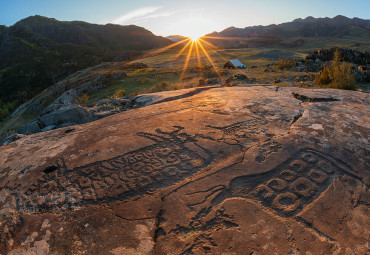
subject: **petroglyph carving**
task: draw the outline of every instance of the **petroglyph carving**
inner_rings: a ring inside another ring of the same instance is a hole
[[[258,147],[259,151],[259,155],[257,156],[255,160],[260,163],[262,163],[270,154],[274,152],[278,152],[282,147],[279,143],[271,138],[269,138],[260,145]]]
[[[192,211],[197,208],[199,212],[195,217],[191,219],[190,229],[195,221],[204,226],[198,228],[205,228],[207,222],[212,222],[218,213],[225,209],[223,203],[226,199],[233,198],[242,198],[256,202],[261,205],[266,209],[280,216],[297,221],[332,243],[333,239],[317,229],[311,224],[301,217],[301,212],[312,205],[326,191],[336,178],[344,179],[348,177],[362,181],[346,164],[312,149],[304,149],[299,151],[286,161],[270,171],[264,173],[241,176],[235,178],[231,180],[228,186],[218,185],[204,191],[186,194],[188,196],[196,195],[198,203],[190,204],[187,205]],[[228,221],[228,226],[234,227],[238,227],[238,222],[232,218],[222,217],[224,222]],[[204,235],[198,239],[210,245],[209,240],[210,236]],[[195,242],[188,245],[192,249],[200,245]],[[204,200],[200,195],[204,192]],[[187,227],[181,226],[182,230]]]
[[[255,200],[262,205],[271,209],[281,216],[286,217],[293,217],[303,210],[305,207],[313,202],[325,191],[336,177],[343,174],[359,179],[348,171],[348,169],[344,170],[335,163],[335,160],[319,152],[310,149],[306,149],[298,152],[291,158],[279,166],[269,172],[238,177],[231,180],[229,187],[225,187],[212,201],[212,205],[216,206],[221,203],[227,198],[234,197],[242,197]]]
[[[251,119],[246,121],[235,123],[231,125],[222,127],[208,126],[208,127],[222,131],[223,134],[221,139],[220,140],[226,141],[230,139],[231,140],[236,140],[242,138],[248,138],[252,135],[255,134],[266,133],[267,129],[262,127],[260,127],[268,122],[264,119],[258,118],[253,118]]]
[[[143,194],[159,188],[166,187],[180,181],[208,165],[213,159],[211,153],[197,144],[197,139],[184,132],[182,127],[176,127],[173,132],[164,132],[159,129],[154,134],[146,133],[138,133],[137,135],[147,138],[155,142],[154,144],[132,152],[106,160],[96,162],[72,169],[68,169],[63,159],[58,160],[57,165],[46,168],[42,176],[20,196],[15,187],[4,186],[2,190],[8,193],[7,202],[13,199],[12,207],[24,212],[60,211],[66,209],[72,209],[77,206],[125,199],[131,196]]]

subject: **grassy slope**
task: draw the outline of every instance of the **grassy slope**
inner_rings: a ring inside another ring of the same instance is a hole
[[[196,53],[191,54],[187,70],[183,75],[184,80],[180,80],[185,61],[188,55],[188,47],[183,53],[176,57],[182,47],[178,47],[175,49],[171,49],[155,56],[148,57],[136,60],[135,62],[141,62],[152,66],[159,65],[159,67],[152,67],[143,69],[131,70],[125,70],[127,77],[120,80],[112,80],[104,87],[95,92],[89,94],[88,104],[92,104],[101,99],[112,97],[117,90],[122,89],[126,90],[126,95],[132,95],[146,93],[153,91],[153,87],[164,82],[169,85],[164,89],[168,90],[199,86],[199,81],[202,77],[204,71],[200,71],[195,68],[199,65]],[[264,72],[265,67],[242,70],[223,70],[221,66],[229,59],[238,58],[248,67],[276,62],[270,59],[263,58],[250,60],[250,57],[258,54],[262,52],[269,52],[273,50],[278,50],[291,53],[294,57],[303,58],[308,52],[322,48],[326,48],[334,46],[345,47],[349,47],[361,50],[370,50],[370,45],[369,41],[357,41],[352,38],[346,38],[306,38],[306,44],[300,47],[287,49],[256,48],[240,49],[215,49],[204,44],[204,47],[211,57],[220,73],[223,73],[223,78],[229,78],[238,73],[244,74],[251,78],[255,78],[257,83],[273,83],[278,79],[282,81],[279,86],[299,85],[302,86],[312,86],[311,82],[300,84],[294,83],[294,77],[307,74],[288,71]],[[21,111],[11,119],[0,125],[0,134],[9,129],[13,129],[22,125],[29,120],[37,116],[37,114],[30,114]],[[210,63],[205,54],[200,51],[200,61],[202,65]],[[360,46],[350,47],[360,42]],[[217,79],[217,74],[213,72],[213,77]],[[51,103],[54,97],[47,100]]]
[[[236,58],[240,60],[248,67],[255,65],[261,65],[274,62],[275,61],[267,58],[261,58],[253,60],[249,58],[262,52],[266,52],[274,50],[291,53],[294,58],[304,58],[309,52],[323,48],[330,48],[334,46],[339,47],[350,48],[362,51],[370,51],[370,36],[368,39],[364,38],[359,40],[356,37],[349,37],[337,38],[322,38],[318,37],[312,38],[303,38],[299,37],[293,38],[289,40],[305,39],[305,44],[299,47],[291,48],[264,48],[230,49],[216,49],[211,47],[204,43],[203,44],[205,49],[209,54],[217,66],[221,67],[227,60]],[[155,56],[149,57],[142,59],[138,59],[137,62],[141,62],[151,66],[162,65],[181,68],[183,66],[188,53],[189,47],[177,58],[176,57],[180,50],[178,49],[171,49]],[[209,63],[203,52],[199,49],[200,53],[201,63],[205,64]],[[198,61],[197,59],[190,59],[189,65],[197,65]],[[197,58],[197,54],[192,54],[190,58]]]

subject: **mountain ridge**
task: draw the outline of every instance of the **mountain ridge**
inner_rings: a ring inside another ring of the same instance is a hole
[[[138,56],[144,51],[169,45],[171,41],[161,36],[157,36],[144,28],[132,25],[128,26],[123,26],[111,24],[103,25],[92,24],[80,21],[59,21],[55,19],[36,15],[21,20],[9,27],[0,26],[0,108],[5,104],[10,103],[18,105],[36,95],[44,89],[77,71],[108,61],[126,61]],[[15,108],[11,107],[8,111],[10,112]],[[0,120],[2,116],[0,111]]]
[[[273,24],[265,26],[251,26],[243,28],[229,27],[219,32],[214,32],[206,35],[206,37],[223,37],[225,40],[212,40],[216,45],[222,47],[232,47],[236,42],[229,43],[225,42],[226,37],[235,40],[255,40],[249,44],[243,43],[236,47],[244,47],[249,46],[253,47],[277,45],[282,46],[280,43],[287,39],[299,37],[303,38],[312,37],[328,37],[337,38],[350,37],[358,39],[364,39],[370,42],[370,20],[362,19],[356,17],[351,19],[341,15],[338,15],[333,18],[316,18],[309,16],[304,19],[299,18],[292,21],[279,24]]]

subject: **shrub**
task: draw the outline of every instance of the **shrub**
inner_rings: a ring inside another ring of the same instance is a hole
[[[169,88],[171,87],[169,82],[164,81],[164,82],[159,83],[154,85],[154,86],[150,88],[149,92],[159,92],[167,90],[171,89]]]
[[[353,68],[352,64],[345,62],[341,62],[341,58],[339,50],[335,50],[332,65],[329,67],[326,66],[315,78],[314,83],[323,86],[335,88],[340,89],[345,89],[354,90],[356,87],[355,73],[352,72]]]
[[[137,88],[132,94],[132,96],[136,96],[139,95],[139,91]]]
[[[78,99],[81,105],[83,105],[87,104],[89,97],[87,93],[83,93]]]
[[[331,72],[332,72],[330,67],[326,66],[325,66],[321,72],[315,77],[314,82],[315,84],[322,85],[329,85],[332,81],[331,75],[332,76]]]
[[[1,121],[7,118],[19,105],[19,101],[17,100],[9,102],[2,102],[0,99],[0,121]]]
[[[127,92],[123,89],[120,89],[118,90],[114,93],[113,98],[119,98],[123,97],[126,93]]]
[[[290,68],[297,65],[296,61],[294,60],[285,59],[283,56],[282,58],[280,58],[276,64],[277,69],[281,70],[285,69]]]

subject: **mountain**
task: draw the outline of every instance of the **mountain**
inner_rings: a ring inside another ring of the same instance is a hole
[[[144,28],[132,25],[128,26],[123,26],[111,24],[103,25],[91,24],[79,21],[66,22],[40,16],[31,16],[16,23],[11,27],[0,26],[0,105],[10,102],[18,104],[30,98],[49,86],[57,82],[72,73],[105,61],[124,61],[140,55],[142,51],[169,45],[171,41],[163,37],[157,36]]]
[[[208,38],[216,45],[224,47],[236,47],[283,46],[292,47],[304,45],[305,38],[316,38],[320,37],[335,38],[355,38],[359,40],[363,39],[370,42],[370,20],[367,20],[356,18],[351,19],[344,16],[339,15],[333,18],[315,18],[310,16],[304,19],[296,19],[290,22],[277,25],[275,24],[267,26],[254,26],[242,28],[230,27],[220,32],[216,32],[206,35],[209,37],[221,37],[223,40]],[[287,44],[285,40],[295,38],[298,40],[289,41]]]
[[[189,38],[184,36],[178,35],[170,35],[172,36],[167,36],[166,38],[174,42],[179,42],[187,39]]]
[[[69,43],[77,45],[85,45],[95,47],[102,47],[106,49],[122,51],[123,50],[146,50],[162,46],[167,44],[168,40],[162,37],[155,36],[149,31],[141,27],[135,26],[134,25],[124,26],[112,24],[102,25],[92,24],[80,21],[62,22],[57,20],[39,16],[32,16],[16,23],[14,26],[17,27],[23,28],[32,33],[42,35],[43,38],[49,39],[57,43]]]

